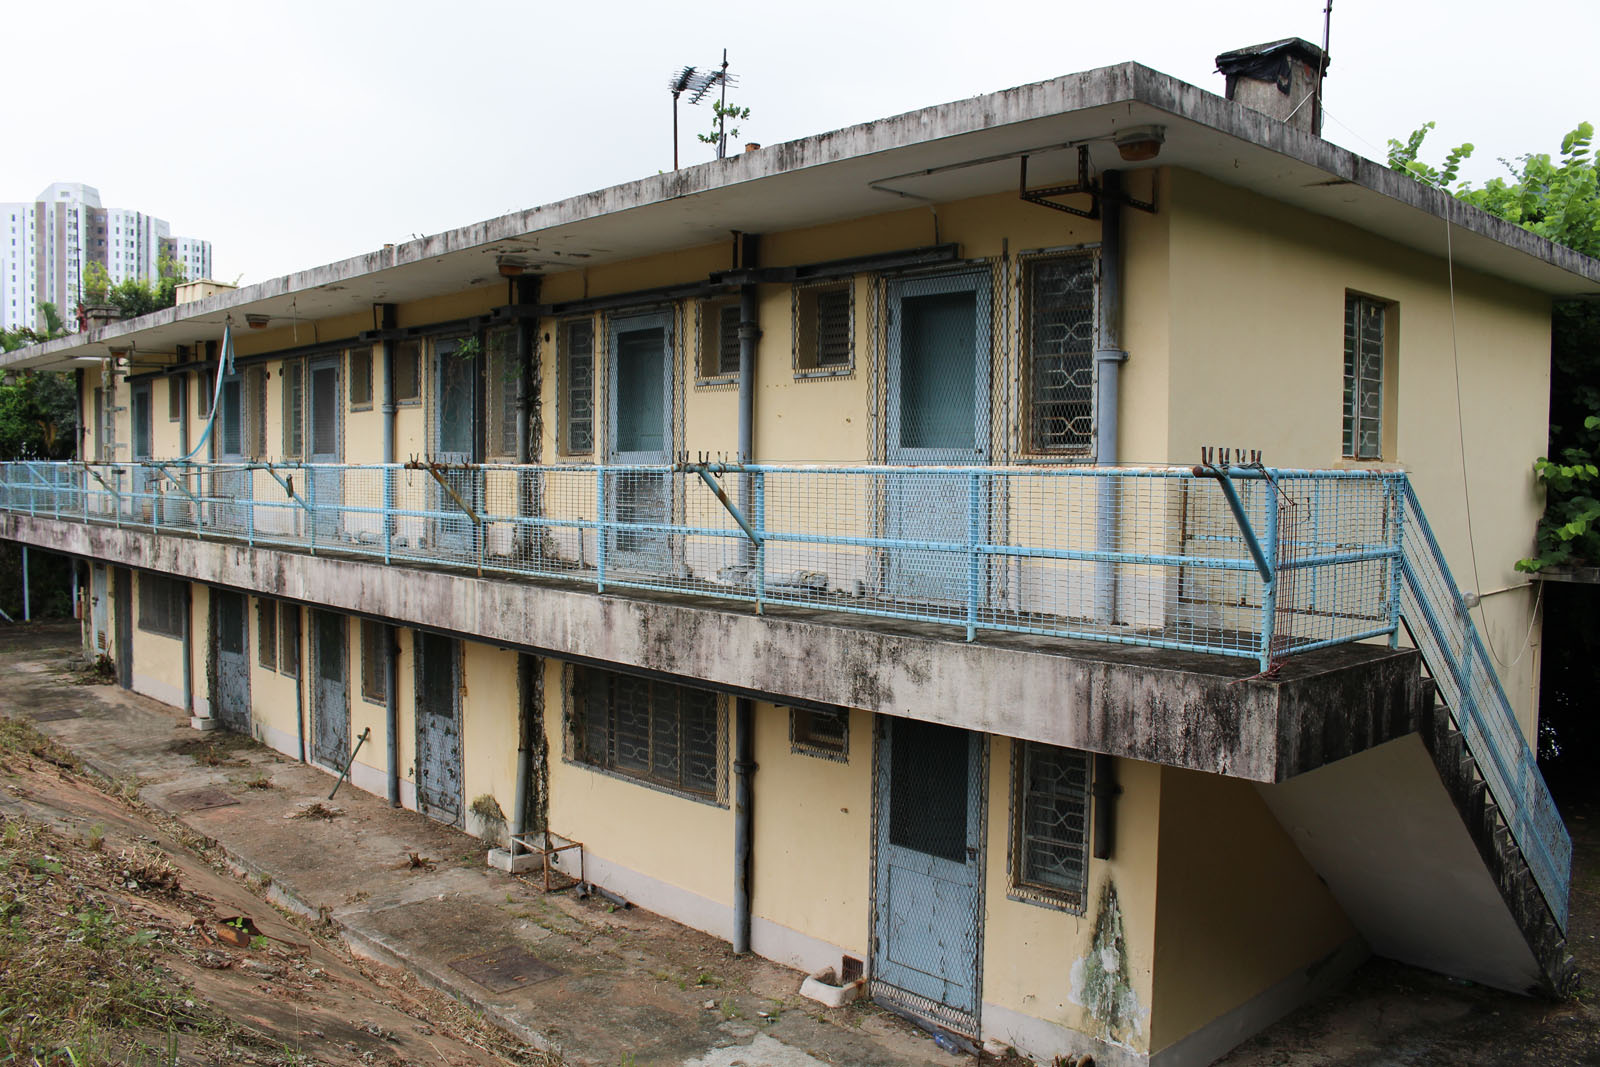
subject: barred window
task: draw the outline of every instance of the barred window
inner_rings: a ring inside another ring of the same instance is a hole
[[[844,762],[848,762],[849,712],[847,708],[836,707],[829,709],[790,708],[790,735],[792,752]]]
[[[738,334],[740,321],[740,306],[737,299],[719,298],[700,301],[698,305],[698,325],[699,377],[704,378],[724,378],[739,374],[740,356],[740,343]]]
[[[283,602],[279,604],[279,672],[288,677],[298,678],[300,670],[301,610],[300,605]]]
[[[282,413],[283,453],[286,458],[302,458],[304,453],[305,365],[303,360],[285,360],[282,369]]]
[[[381,704],[387,701],[387,668],[390,639],[387,625],[363,619],[360,624],[362,679],[362,696],[367,701]]]
[[[394,368],[394,398],[396,403],[405,404],[421,403],[421,362],[422,340],[403,340],[395,343],[393,350]]]
[[[140,573],[138,579],[139,609],[139,628],[146,632],[177,638],[184,637],[187,609],[187,588],[185,583],[148,573]]]
[[[258,662],[263,668],[276,671],[278,663],[278,638],[277,629],[278,607],[277,602],[267,598],[257,598],[258,624],[257,628],[258,650]]]
[[[1029,449],[1036,453],[1088,453],[1093,441],[1095,313],[1098,261],[1095,251],[1085,251],[1027,259],[1023,264],[1024,352],[1027,363]]]
[[[351,348],[348,353],[348,383],[349,402],[351,410],[370,410],[373,404],[372,353],[370,345]]]
[[[1084,909],[1088,875],[1091,759],[1087,752],[1020,740],[1013,745],[1013,821],[1011,839],[1011,896],[1081,913]]]
[[[562,435],[561,450],[565,455],[587,455],[593,453],[594,443],[595,373],[594,368],[594,326],[592,318],[569,320],[560,327],[560,411]]]
[[[1387,305],[1371,298],[1347,295],[1345,308],[1343,426],[1343,457],[1365,459],[1382,459],[1384,369]]]
[[[853,282],[844,281],[823,285],[797,286],[793,292],[793,308],[794,368],[800,376],[845,373],[852,367],[854,350],[853,299]]]
[[[266,455],[266,418],[267,404],[266,367],[256,366],[244,371],[242,405],[244,454],[251,459],[264,459]]]
[[[184,376],[169,376],[166,380],[168,403],[168,420],[172,422],[180,421],[183,417],[185,405],[184,406],[183,392]]]
[[[515,461],[518,451],[517,426],[517,403],[522,365],[517,353],[517,327],[503,326],[488,330],[485,336],[487,393],[485,407],[487,425],[485,437],[488,458]]]
[[[580,763],[699,799],[722,803],[725,789],[726,713],[722,696],[708,691],[603,670],[571,666],[569,670],[570,714],[570,757]]]

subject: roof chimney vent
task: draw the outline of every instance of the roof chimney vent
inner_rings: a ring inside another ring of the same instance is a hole
[[[1301,38],[1289,38],[1223,53],[1215,58],[1217,70],[1226,76],[1226,97],[1314,135],[1321,136],[1321,108],[1317,93],[1330,61],[1323,49]]]

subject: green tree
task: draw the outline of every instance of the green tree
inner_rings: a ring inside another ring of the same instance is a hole
[[[1552,323],[1550,428],[1547,452],[1534,466],[1546,490],[1546,509],[1538,531],[1537,555],[1516,564],[1524,572],[1575,563],[1600,563],[1600,308],[1591,301],[1560,301],[1555,304]],[[1427,134],[1435,125],[1429,121],[1403,141],[1389,140],[1388,164],[1484,210],[1585,255],[1600,257],[1600,171],[1592,154],[1593,124],[1584,121],[1562,139],[1558,155],[1531,153],[1503,162],[1510,178],[1496,177],[1480,187],[1456,181],[1461,163],[1471,156],[1475,146],[1468,142],[1451,149],[1437,169],[1419,159]]]
[[[724,104],[720,99],[712,100],[712,115],[710,132],[697,134],[698,141],[717,147],[719,158],[724,154],[724,136],[736,143],[740,133],[738,127],[726,128],[726,122],[747,120],[751,113],[750,108]]]

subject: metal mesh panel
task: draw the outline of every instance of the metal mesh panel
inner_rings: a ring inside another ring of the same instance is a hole
[[[1012,895],[1080,911],[1084,908],[1089,863],[1091,756],[1081,751],[1021,740],[1013,742],[1011,856]]]
[[[606,670],[568,665],[563,676],[569,699],[567,707],[567,759],[698,799],[727,803],[727,712],[725,696],[711,691]]]
[[[485,454],[491,459],[514,461],[518,458],[517,419],[517,397],[519,392],[522,364],[517,348],[518,329],[514,326],[501,326],[485,332]]]
[[[1098,284],[1098,257],[1092,250],[1030,257],[1022,261],[1023,343],[1026,407],[1024,415],[1029,452],[1085,454],[1092,448],[1094,427],[1094,384],[1095,307]]]

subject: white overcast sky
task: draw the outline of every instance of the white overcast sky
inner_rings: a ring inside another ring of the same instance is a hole
[[[0,147],[0,201],[30,199],[52,181],[81,181],[100,189],[104,205],[144,210],[169,220],[175,233],[213,240],[216,277],[249,283],[649,174],[672,166],[668,75],[683,64],[714,64],[725,46],[740,84],[730,98],[753,109],[740,138],[772,144],[929,105],[1132,59],[1220,94],[1213,56],[1233,48],[1294,35],[1321,42],[1323,0],[1138,0],[1132,3],[818,0],[789,4],[609,1],[556,5],[532,0],[305,0],[112,3],[78,0],[67,17],[56,5],[16,0],[0,13],[7,135]],[[1597,0],[1535,0],[1521,17],[1499,0],[1334,0],[1326,136],[1359,153],[1381,159],[1385,142],[1432,118],[1430,161],[1464,139],[1478,146],[1466,176],[1481,181],[1500,172],[1497,157],[1556,150],[1561,136],[1581,120],[1600,121],[1600,76],[1590,62],[1600,14]],[[709,120],[709,108],[683,108],[682,159],[703,162],[711,151],[691,136]],[[1534,18],[1536,33],[1516,36]]]

